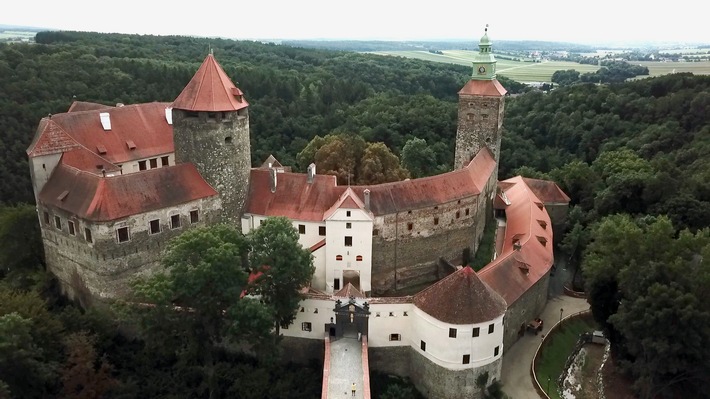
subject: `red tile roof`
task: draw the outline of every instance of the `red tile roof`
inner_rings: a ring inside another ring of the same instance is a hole
[[[495,260],[483,268],[479,273],[480,278],[501,295],[510,306],[523,294],[548,273],[553,263],[552,230],[549,216],[545,210],[540,208],[535,204],[541,201],[528,186],[522,177],[518,176],[504,181],[506,183],[514,183],[505,189],[505,193],[511,204],[505,209],[506,217],[506,228],[502,251]],[[520,249],[515,251],[514,242],[520,243]],[[539,222],[543,220],[545,227]]]
[[[364,209],[364,205],[362,201],[357,196],[352,189],[353,188],[348,187],[340,196],[340,198],[323,214],[323,220],[329,218],[336,210],[341,209]]]
[[[488,96],[502,97],[508,92],[496,79],[490,80],[476,80],[470,79],[465,85],[457,94]]]
[[[212,54],[209,54],[205,59],[193,77],[173,103],[173,108],[191,111],[205,111],[209,112],[230,111],[235,111],[247,107],[249,103],[245,100],[242,91],[236,87],[221,67]]]
[[[506,304],[503,298],[481,280],[473,269],[467,266],[462,268],[422,291],[414,296],[414,304],[421,310],[440,321],[451,324],[475,324],[490,321],[504,314],[506,309]]]
[[[480,194],[495,169],[495,160],[488,149],[484,148],[474,158],[467,167],[435,176],[369,186],[350,186],[360,205],[364,196],[363,191],[368,188],[371,192],[370,209],[374,215],[391,214],[397,212],[434,206],[466,197]],[[317,175],[310,185],[305,174],[285,173],[277,173],[277,190],[272,194],[268,170],[252,169],[249,196],[246,208],[247,213],[268,216],[285,216],[295,220],[312,221],[322,221],[348,187],[337,185],[335,176]]]
[[[111,106],[101,104],[89,102],[78,101],[74,101],[67,112],[77,112],[94,110],[98,110],[109,109],[113,107]]]
[[[360,291],[349,282],[347,285],[337,292],[333,294],[334,297],[351,298],[349,297],[362,298],[367,297]]]
[[[326,239],[323,239],[318,242],[310,247],[309,250],[310,252],[314,252],[323,247],[326,245]]]
[[[56,168],[39,195],[39,202],[64,210],[86,220],[102,222],[120,219],[129,216],[178,205],[203,198],[216,196],[217,192],[204,181],[193,164],[188,163],[112,177],[101,177],[60,163]],[[62,200],[58,199],[64,191],[69,191]]]
[[[27,152],[30,157],[52,153],[62,152],[79,145],[98,154],[98,148],[102,147],[107,150],[101,157],[114,164],[121,164],[129,161],[157,156],[174,152],[172,127],[165,118],[165,110],[169,103],[150,103],[108,108],[104,110],[82,111],[58,114],[41,120],[34,140]],[[103,130],[99,115],[103,112],[109,113],[111,123],[111,130]],[[129,149],[127,141],[131,141],[136,145],[136,149]]]
[[[73,167],[77,169],[98,175],[102,175],[102,171],[109,173],[117,173],[122,169],[109,162],[105,159],[91,151],[83,147],[79,147],[63,153],[60,161],[65,165]]]
[[[542,202],[546,204],[557,203],[569,203],[570,199],[559,187],[556,183],[552,181],[528,178],[522,178],[528,186]]]

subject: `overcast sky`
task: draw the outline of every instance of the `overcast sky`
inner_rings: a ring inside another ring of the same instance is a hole
[[[270,39],[291,38],[413,40],[436,39],[479,39],[486,24],[490,25],[489,32],[492,40],[538,40],[589,43],[653,41],[674,42],[710,42],[709,3],[695,0],[652,1],[600,0],[582,2],[566,0],[534,0],[475,1],[447,0],[422,1],[410,0],[361,0],[348,2],[335,0],[222,0],[190,1],[116,0],[112,1],[78,0],[18,0],[1,8],[0,24],[43,27],[55,29],[164,35],[169,34],[226,37],[240,39]]]

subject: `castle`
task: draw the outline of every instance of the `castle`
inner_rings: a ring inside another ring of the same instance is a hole
[[[454,170],[437,176],[369,186],[338,186],[335,176],[319,175],[313,163],[305,174],[292,173],[272,157],[254,169],[250,161],[249,103],[210,53],[174,102],[108,106],[75,101],[67,112],[43,118],[27,151],[48,269],[56,275],[64,292],[84,305],[126,295],[132,278],[156,271],[166,242],[188,228],[227,222],[247,233],[268,216],[285,216],[292,220],[303,246],[310,249],[314,257],[315,274],[294,324],[281,331],[293,347],[307,352],[321,344],[325,333],[335,337],[355,333],[368,335],[371,368],[409,377],[429,397],[467,398],[477,394],[476,377],[488,371],[489,381],[500,378],[502,355],[546,304],[550,270],[553,264],[552,221],[563,221],[569,199],[553,182],[516,177],[499,182],[497,177],[506,89],[496,80],[495,63],[487,33],[481,38],[471,78],[460,91]],[[460,263],[477,250],[487,223],[496,223],[495,258],[478,273]],[[424,284],[429,286],[415,295],[394,296],[400,289]]]

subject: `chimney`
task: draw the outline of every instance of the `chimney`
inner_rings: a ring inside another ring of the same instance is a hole
[[[364,202],[365,210],[369,212],[370,210],[370,190],[368,189],[366,189],[363,191],[364,195]]]
[[[275,168],[270,168],[269,171],[270,174],[271,190],[272,193],[275,193],[277,185],[277,172]]]
[[[308,167],[307,172],[307,181],[309,184],[313,183],[316,172],[316,167],[315,163],[311,163]]]
[[[102,126],[105,131],[110,131],[111,127],[110,114],[106,112],[101,112],[99,115]]]
[[[168,124],[171,125],[173,124],[172,115],[172,109],[170,106],[169,108],[165,108],[165,117]]]

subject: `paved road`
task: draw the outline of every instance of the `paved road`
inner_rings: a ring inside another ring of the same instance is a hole
[[[503,390],[513,399],[540,399],[533,385],[530,369],[534,355],[543,337],[550,327],[560,320],[560,309],[563,309],[563,317],[589,308],[589,304],[583,299],[569,297],[563,295],[550,298],[541,316],[545,327],[542,333],[536,336],[528,333],[515,343],[511,349],[506,352],[503,358],[502,376]]]
[[[337,399],[352,398],[351,385],[354,381],[356,385],[356,399],[362,399],[363,376],[362,359],[362,343],[355,338],[343,337],[331,342],[331,356],[330,371],[328,385],[328,399]]]

